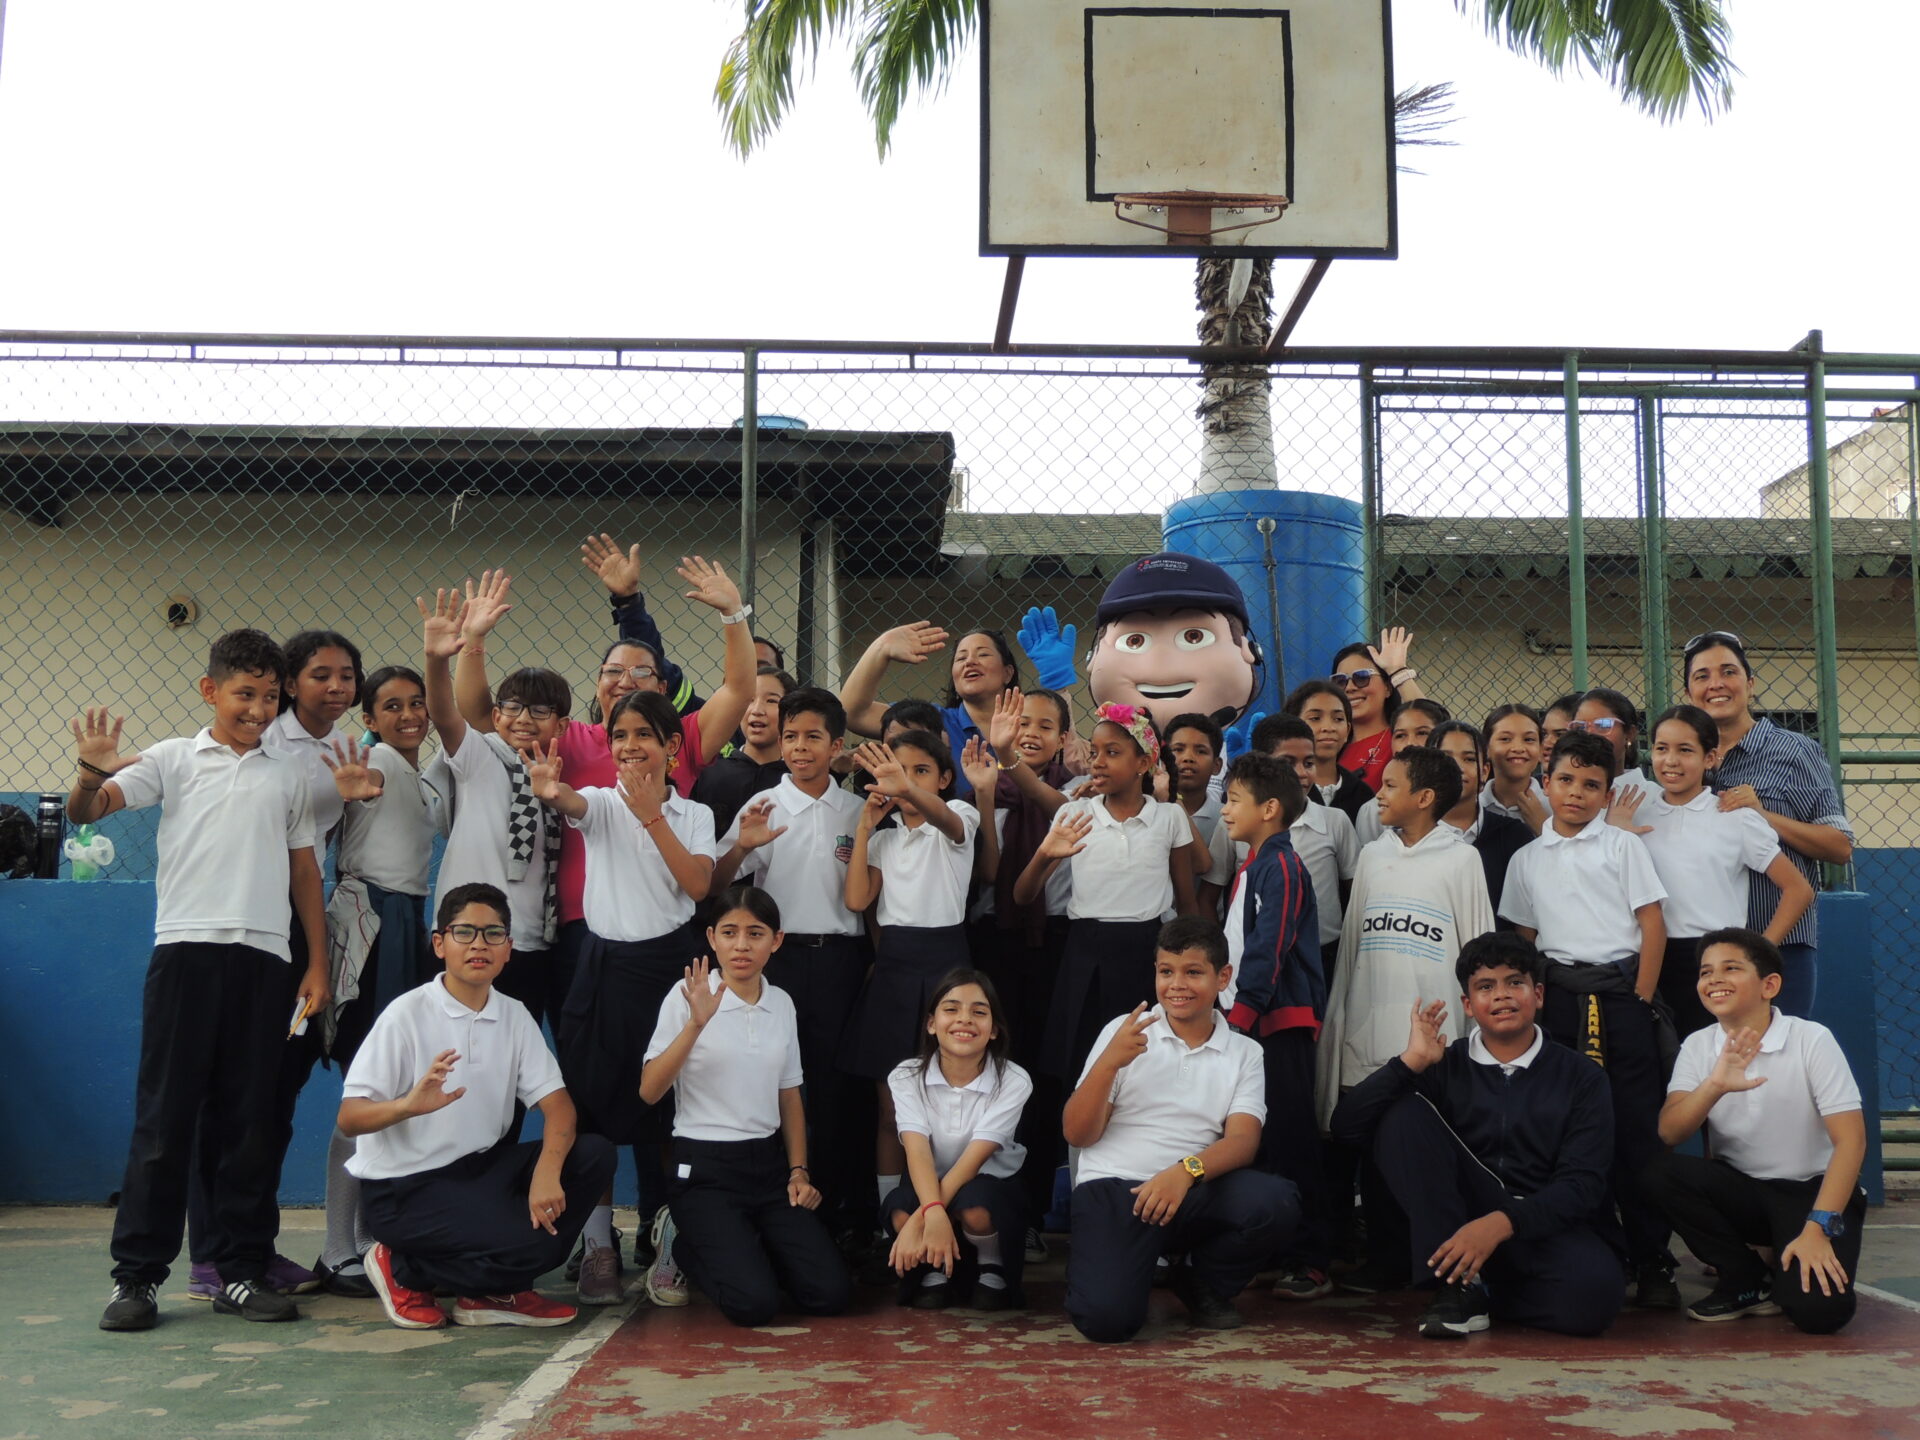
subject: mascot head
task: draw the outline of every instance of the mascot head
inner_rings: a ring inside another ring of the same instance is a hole
[[[1200,557],[1174,552],[1161,552],[1132,563],[1109,584],[1096,613],[1097,631],[1087,665],[1089,691],[1096,702],[1141,705],[1163,727],[1178,714],[1197,711],[1211,716],[1229,726],[1249,704],[1259,685],[1260,653],[1249,632],[1245,600],[1237,584],[1222,567]]]

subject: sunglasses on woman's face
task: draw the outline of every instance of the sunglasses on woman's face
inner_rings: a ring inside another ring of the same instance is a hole
[[[1603,735],[1610,735],[1615,729],[1624,728],[1627,722],[1613,717],[1604,717],[1588,721],[1575,720],[1566,727],[1573,732],[1596,732]]]
[[[1330,677],[1330,682],[1337,687],[1356,689],[1363,689],[1382,672],[1368,668],[1358,668],[1344,674],[1336,673]]]

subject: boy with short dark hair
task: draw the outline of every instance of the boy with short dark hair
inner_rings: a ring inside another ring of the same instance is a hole
[[[1539,837],[1517,852],[1510,863],[1500,912],[1549,959],[1544,1024],[1552,1037],[1602,1065],[1613,1097],[1615,1153],[1613,1180],[1636,1289],[1633,1303],[1643,1308],[1680,1308],[1665,1216],[1642,1193],[1639,1178],[1660,1151],[1658,1124],[1666,1069],[1654,1000],[1666,944],[1661,902],[1667,896],[1641,838],[1605,820],[1617,762],[1613,744],[1596,733],[1568,732],[1553,747],[1546,786],[1550,816]]]
[[[1233,848],[1220,822],[1222,800],[1213,793],[1212,786],[1220,770],[1224,743],[1222,728],[1211,717],[1194,712],[1177,715],[1164,729],[1164,747],[1173,771],[1174,797],[1187,813],[1209,855],[1209,869],[1195,878],[1199,913],[1212,918],[1221,915],[1221,897],[1231,885],[1236,870]]]
[[[1612,1159],[1611,1106],[1603,1078],[1576,1053],[1548,1039],[1538,1024],[1544,963],[1534,945],[1512,934],[1490,933],[1467,942],[1453,967],[1474,1034],[1446,1045],[1442,1003],[1414,1006],[1407,1049],[1341,1098],[1332,1120],[1337,1138],[1368,1145],[1410,1222],[1414,1256],[1442,1287],[1419,1324],[1425,1338],[1456,1339],[1488,1328],[1491,1316],[1563,1334],[1592,1335],[1606,1329],[1621,1308],[1625,1292],[1619,1260],[1596,1226],[1608,1204],[1607,1173]]]
[[[1289,1240],[1299,1220],[1299,1199],[1292,1183],[1252,1168],[1265,1115],[1263,1066],[1258,1046],[1229,1027],[1217,999],[1231,977],[1223,932],[1204,918],[1182,917],[1160,930],[1155,966],[1156,1004],[1113,1019],[1101,1032],[1062,1118],[1066,1141],[1077,1149],[1066,1307],[1076,1329],[1093,1341],[1127,1341],[1144,1325],[1156,1263],[1163,1254],[1184,1254],[1171,1275],[1172,1288],[1201,1328],[1231,1329],[1243,1322],[1232,1302],[1265,1260]]]
[[[290,1025],[325,1008],[330,990],[320,869],[315,854],[311,803],[303,766],[262,747],[262,735],[275,718],[287,663],[279,646],[258,630],[239,630],[215,640],[198,690],[212,710],[211,724],[196,736],[161,740],[136,757],[118,754],[123,722],[100,708],[71,723],[80,770],[66,806],[71,820],[92,823],[121,809],[161,804],[155,946],[145,982],[134,1126],[112,1241],[115,1287],[99,1328],[116,1331],[149,1329],[157,1322],[156,1292],[181,1246],[196,1124],[203,1119],[218,1139],[211,1203],[219,1252],[209,1257],[221,1280],[212,1308],[258,1322],[298,1319],[296,1306],[263,1283],[272,1251],[279,1155],[272,1135],[275,1083]],[[290,922],[302,926],[309,959],[303,975],[291,972]]]
[[[1783,1310],[1801,1331],[1831,1334],[1851,1319],[1866,1197],[1857,1183],[1867,1144],[1859,1090],[1844,1054],[1827,1028],[1773,1007],[1783,982],[1782,956],[1770,940],[1750,930],[1727,927],[1700,939],[1699,995],[1718,1023],[1686,1038],[1673,1072],[1659,1122],[1662,1143],[1680,1145],[1705,1124],[1712,1143],[1713,1160],[1667,1151],[1654,1158],[1645,1184],[1696,1257],[1716,1271],[1715,1290],[1686,1311],[1693,1320],[1719,1321]],[[1753,1246],[1767,1246],[1776,1258],[1764,1262]]]
[[[792,677],[771,664],[761,664],[757,670],[754,695],[741,720],[741,742],[712,761],[694,782],[691,799],[712,809],[716,834],[724,834],[748,800],[777,785],[786,768],[781,757],[780,701],[797,686]]]
[[[723,837],[709,893],[716,894],[740,880],[765,888],[780,908],[785,940],[766,965],[765,977],[793,1000],[805,1079],[803,1094],[825,1221],[837,1232],[872,1230],[872,1201],[865,1187],[872,1172],[864,1139],[872,1135],[870,1088],[841,1073],[838,1064],[841,1041],[872,957],[860,916],[845,906],[845,880],[864,797],[834,783],[833,764],[843,752],[847,718],[841,701],[829,691],[810,687],[788,691],[779,705],[780,746],[786,774],[743,806]]]
[[[1229,1024],[1261,1045],[1266,1111],[1259,1162],[1262,1169],[1291,1180],[1300,1192],[1303,1218],[1294,1253],[1283,1256],[1274,1292],[1278,1298],[1311,1300],[1331,1292],[1331,1219],[1314,1106],[1315,1040],[1325,1008],[1325,984],[1321,973],[1317,901],[1305,862],[1293,847],[1290,830],[1306,806],[1302,788],[1287,762],[1250,753],[1235,761],[1229,772],[1220,821],[1236,845],[1247,845],[1249,856],[1234,882],[1225,929],[1234,985],[1226,997]]]
[[[433,1292],[457,1296],[451,1319],[458,1325],[556,1326],[576,1318],[575,1307],[547,1300],[531,1289],[537,1277],[561,1264],[613,1176],[617,1152],[599,1135],[576,1137],[576,1112],[538,1026],[526,1008],[494,984],[512,956],[508,899],[493,885],[466,884],[441,896],[431,945],[445,972],[398,998],[377,1018],[345,1077],[337,1127],[359,1141],[347,1168],[360,1180],[368,1229],[377,1242],[366,1252],[366,1271],[393,1324],[406,1329],[438,1329],[448,1321]],[[501,1144],[515,1124],[515,1102],[542,1112],[542,1140]]]
[[[1306,864],[1313,883],[1318,910],[1323,975],[1330,989],[1337,967],[1338,946],[1347,901],[1361,849],[1351,820],[1345,812],[1320,800],[1314,777],[1315,739],[1312,728],[1296,716],[1283,714],[1264,718],[1256,728],[1253,752],[1279,758],[1292,767],[1307,803],[1288,831],[1295,849]]]

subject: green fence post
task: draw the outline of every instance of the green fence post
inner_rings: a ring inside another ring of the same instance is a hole
[[[1821,742],[1827,756],[1836,790],[1845,801],[1841,750],[1836,609],[1826,403],[1826,369],[1821,331],[1812,331],[1808,337],[1808,462],[1812,552],[1812,578],[1818,695],[1817,711]]]
[[[758,349],[748,348],[742,352],[741,472],[739,587],[744,604],[753,603],[757,560],[758,405],[757,401]]]
[[[1671,672],[1667,657],[1670,637],[1667,609],[1668,589],[1664,518],[1663,427],[1660,398],[1643,394],[1635,399],[1639,431],[1642,516],[1641,574],[1644,689],[1647,713],[1656,714],[1667,708]]]
[[[1578,352],[1568,352],[1564,364],[1564,382],[1567,471],[1569,601],[1573,690],[1584,691],[1590,686],[1588,663],[1588,621],[1579,403],[1580,381]]]
[[[1380,630],[1379,588],[1381,577],[1378,553],[1381,537],[1380,519],[1377,408],[1372,365],[1362,365],[1359,372],[1359,394],[1361,410],[1361,427],[1364,620],[1362,633],[1371,640]]]

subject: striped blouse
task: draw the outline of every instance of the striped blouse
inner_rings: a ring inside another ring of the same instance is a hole
[[[1764,809],[1800,822],[1833,827],[1852,838],[1853,832],[1835,787],[1825,753],[1811,738],[1781,728],[1764,718],[1757,718],[1748,733],[1723,756],[1711,782],[1716,794],[1741,785],[1752,785]],[[1749,872],[1749,926],[1762,929],[1778,902],[1781,892],[1763,873]],[[1816,862],[1782,839],[1782,851],[1818,892],[1823,882]],[[1817,945],[1817,906],[1810,908],[1785,939],[1786,944]]]

